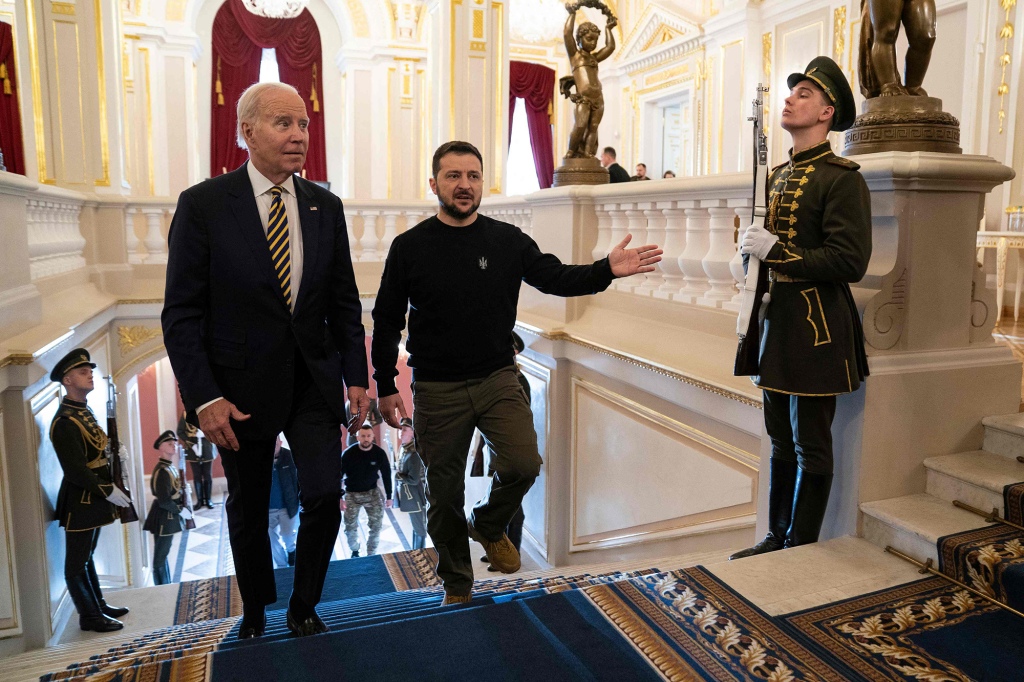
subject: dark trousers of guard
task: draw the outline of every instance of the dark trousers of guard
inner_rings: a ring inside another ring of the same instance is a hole
[[[437,572],[448,594],[467,595],[472,591],[473,573],[464,507],[466,465],[474,428],[479,428],[493,454],[491,462],[492,474],[488,494],[472,509],[471,522],[480,535],[491,541],[500,539],[539,473],[541,464],[530,406],[511,366],[481,379],[456,382],[413,382],[416,447],[426,467],[427,525],[438,556]]]
[[[171,582],[171,572],[169,566],[168,557],[173,541],[173,535],[159,536],[161,535],[154,535],[154,547],[153,576],[155,585],[163,585]]]
[[[827,506],[833,477],[833,456],[831,426],[836,412],[836,396],[794,396],[764,390],[764,410],[766,427],[772,446],[771,472],[769,496],[769,531],[789,547],[812,543],[817,541]]]
[[[193,477],[193,485],[196,495],[196,508],[211,505],[212,485],[212,460],[207,460],[203,461],[190,461],[190,466]]]
[[[85,531],[70,531],[65,533],[65,559],[64,574],[69,594],[79,614],[80,629],[104,632],[118,630],[123,627],[122,623],[114,619],[128,613],[128,609],[108,605],[104,599],[93,559],[93,555],[99,538],[100,528]]]
[[[293,400],[284,431],[296,463],[301,507],[297,538],[293,589],[289,605],[290,612],[299,620],[309,617],[320,600],[324,581],[341,521],[340,502],[341,442],[339,417],[333,413],[315,384],[301,355],[296,352]],[[229,535],[236,571],[236,578],[245,614],[261,617],[265,606],[276,602],[277,596],[269,534],[269,504],[276,437],[240,441],[239,451],[221,450],[228,491],[226,506]]]

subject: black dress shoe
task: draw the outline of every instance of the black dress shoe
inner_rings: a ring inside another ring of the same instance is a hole
[[[295,550],[287,552],[287,565],[292,568],[295,564]]]
[[[351,554],[351,558],[359,558],[360,554],[358,550],[354,550]]]
[[[109,632],[120,630],[125,626],[118,620],[107,617],[103,613],[89,616],[80,616],[79,622],[80,624],[80,629],[84,631]]]
[[[240,640],[257,638],[264,635],[266,626],[266,620],[265,611],[261,611],[259,614],[251,617],[243,616],[238,636]]]
[[[329,631],[328,627],[315,613],[299,622],[293,617],[292,613],[289,609],[286,614],[286,627],[293,633],[300,637],[325,633]]]
[[[101,603],[101,612],[106,616],[110,618],[116,619],[120,618],[129,613],[129,609],[125,607],[118,607],[109,605],[105,603]]]
[[[211,510],[215,508],[213,504],[213,503],[208,501],[205,505],[206,508]]]

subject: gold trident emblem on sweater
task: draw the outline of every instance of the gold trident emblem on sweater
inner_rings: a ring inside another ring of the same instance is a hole
[[[482,270],[486,270],[488,265],[488,263],[486,257],[480,257],[478,261],[479,268]]]

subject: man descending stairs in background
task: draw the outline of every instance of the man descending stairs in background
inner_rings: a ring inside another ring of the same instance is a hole
[[[731,556],[736,559],[817,541],[827,506],[833,475],[832,427],[837,395],[854,392],[868,372],[860,319],[849,286],[864,277],[871,253],[871,209],[868,189],[856,163],[833,154],[827,133],[849,129],[856,117],[852,90],[840,67],[827,57],[816,57],[803,73],[790,74],[787,81],[791,90],[782,110],[782,127],[792,135],[790,161],[775,168],[767,180],[767,229],[753,224],[744,233],[741,248],[745,255],[757,257],[770,268],[770,298],[761,331],[759,363],[754,383],[763,390],[764,419],[772,447],[769,499],[769,530],[764,540]]]

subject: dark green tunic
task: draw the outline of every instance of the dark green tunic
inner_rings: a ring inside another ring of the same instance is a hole
[[[185,519],[180,515],[182,496],[182,483],[177,469],[169,460],[161,458],[153,470],[150,481],[150,486],[154,499],[144,524],[143,528],[159,536],[166,536],[181,532],[185,526]]]
[[[856,163],[835,155],[827,141],[791,156],[789,163],[774,168],[768,180],[766,228],[780,238],[763,262],[770,268],[771,294],[760,339],[759,374],[753,380],[760,388],[795,395],[818,396],[836,395],[855,391],[868,373],[861,323],[849,286],[864,277],[871,254],[871,220],[869,191]]]
[[[60,526],[64,527],[66,531],[84,531],[110,524],[117,519],[116,507],[106,500],[113,490],[112,478],[105,451],[107,444],[107,435],[100,427],[87,404],[65,397],[50,425],[50,438],[64,474],[58,494],[55,514]]]

